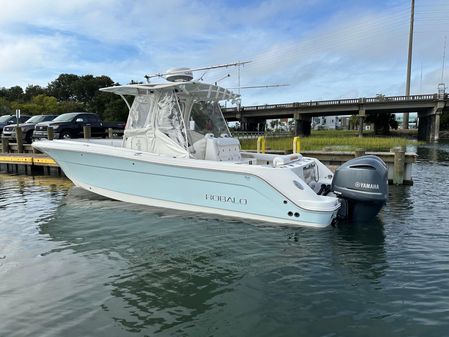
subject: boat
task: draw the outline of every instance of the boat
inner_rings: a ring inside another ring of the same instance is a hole
[[[223,101],[238,102],[240,96],[218,85],[195,81],[189,68],[176,68],[165,75],[166,82],[114,86],[100,89],[104,92],[120,95],[126,101],[125,96],[135,96],[132,105],[128,104],[129,114],[122,139],[101,139],[39,140],[31,145],[55,159],[66,175],[75,185],[98,194],[121,201],[190,212],[210,213],[213,217],[233,217],[284,225],[318,227],[325,227],[335,222],[338,217],[375,217],[387,200],[387,172],[385,164],[378,157],[368,156],[357,158],[342,166],[335,174],[317,159],[296,153],[283,155],[250,152],[241,150],[239,140],[232,137],[219,105]]]

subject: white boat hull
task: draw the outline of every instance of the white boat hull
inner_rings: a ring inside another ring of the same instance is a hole
[[[56,160],[68,178],[82,188],[107,197],[127,202],[194,212],[199,212],[297,226],[326,227],[333,221],[340,205],[336,198],[325,197],[313,195],[310,200],[303,200],[297,196],[311,191],[306,185],[306,191],[293,187],[292,180],[295,176],[290,171],[286,170],[219,162],[203,161],[185,158],[173,158],[108,146],[72,141],[43,141],[32,144],[36,148],[47,153]]]

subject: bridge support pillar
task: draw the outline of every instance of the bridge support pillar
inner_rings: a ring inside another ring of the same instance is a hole
[[[427,141],[428,134],[430,134],[430,125],[429,116],[428,116],[424,113],[418,113],[419,122],[418,127],[418,140],[425,141]]]
[[[309,116],[305,116],[298,113],[294,113],[295,125],[295,136],[299,136],[303,137],[310,136],[311,132],[311,117]]]
[[[364,120],[366,116],[366,111],[364,107],[360,105],[359,110],[359,114],[357,115],[358,123],[358,135],[359,137],[363,137],[364,121]]]
[[[430,124],[430,134],[429,141],[432,142],[438,142],[439,138],[440,120],[440,118],[441,112],[437,112],[431,116]]]
[[[241,130],[244,131],[265,131],[266,120],[265,119],[247,118],[241,118],[240,120]]]
[[[418,130],[418,139],[429,142],[437,142],[439,139],[440,121],[440,117],[442,113],[444,106],[444,102],[437,102],[437,104],[434,108],[427,112],[418,114],[419,121]]]
[[[363,137],[364,122],[365,116],[358,116],[358,137]]]

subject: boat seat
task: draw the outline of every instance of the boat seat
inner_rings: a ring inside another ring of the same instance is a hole
[[[191,149],[194,153],[194,157],[197,159],[201,159],[204,160],[205,158],[206,148],[207,142],[206,138],[203,137],[192,144]]]
[[[211,134],[206,134],[205,138],[206,140],[206,147],[205,160],[222,161],[241,161],[240,147],[239,139],[228,137],[222,137],[216,138]]]

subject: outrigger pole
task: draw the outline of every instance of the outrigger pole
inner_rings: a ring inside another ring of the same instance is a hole
[[[205,67],[196,68],[190,69],[189,68],[188,71],[193,72],[207,70],[221,68],[226,68],[234,66],[238,66],[246,64],[251,62],[253,61],[242,61],[244,62],[239,62],[224,64]],[[146,75],[144,76],[148,83],[149,83],[150,78],[160,77],[164,77],[170,74],[167,73],[155,73],[157,74]],[[172,75],[178,73],[184,73],[187,69],[181,69],[183,70],[176,71],[172,71],[171,70],[170,75]]]

